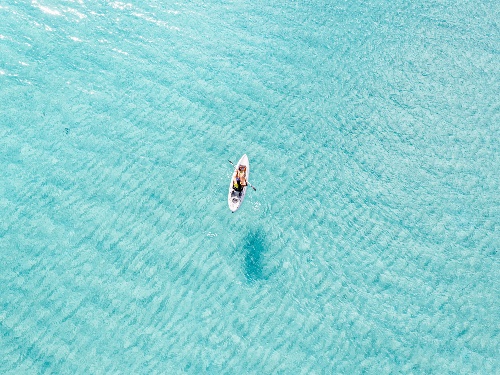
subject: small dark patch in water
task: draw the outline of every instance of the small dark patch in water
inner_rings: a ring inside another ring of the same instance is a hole
[[[70,130],[69,128],[65,128],[64,130],[66,134],[69,134]]]
[[[252,230],[247,236],[243,247],[244,259],[244,269],[246,278],[250,282],[265,279],[264,272],[264,256],[267,249],[265,237],[261,230]]]

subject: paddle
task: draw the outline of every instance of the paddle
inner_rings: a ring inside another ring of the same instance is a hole
[[[250,185],[255,192],[256,190],[256,189],[251,183],[247,181],[248,185]],[[231,165],[233,165],[233,167],[236,167],[232,161],[228,160]]]

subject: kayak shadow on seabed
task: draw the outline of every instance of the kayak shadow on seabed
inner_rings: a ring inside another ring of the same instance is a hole
[[[264,274],[264,259],[267,248],[265,234],[259,229],[256,230],[251,230],[247,235],[244,241],[243,249],[244,259],[244,271],[248,282],[252,283],[259,280],[268,279]]]

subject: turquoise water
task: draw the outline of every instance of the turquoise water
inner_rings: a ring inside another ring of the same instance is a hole
[[[499,172],[500,158],[500,56],[499,9],[498,2],[428,1],[413,3],[398,1],[241,1],[167,2],[150,1],[5,1],[0,6],[0,374],[492,374],[500,372]],[[249,190],[241,209],[232,215],[226,205],[231,167],[227,160],[237,161],[244,152],[250,157],[252,183],[258,191]]]

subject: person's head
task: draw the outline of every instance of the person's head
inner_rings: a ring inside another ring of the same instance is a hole
[[[239,168],[240,171],[242,171],[246,169],[247,168],[243,165],[240,165]]]

